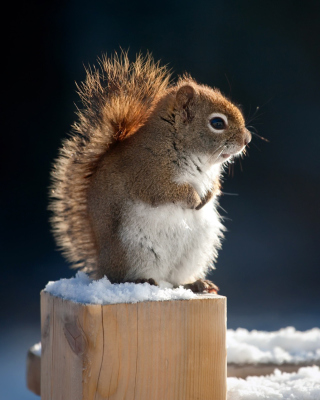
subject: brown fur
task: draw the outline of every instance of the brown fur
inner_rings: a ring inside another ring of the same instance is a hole
[[[50,208],[53,212],[52,223],[57,242],[72,265],[93,272],[97,278],[106,274],[112,282],[124,281],[128,268],[126,250],[119,239],[122,214],[129,201],[140,200],[153,206],[169,203],[178,203],[187,208],[199,209],[214,195],[219,193],[220,185],[218,177],[212,189],[202,200],[191,185],[175,183],[174,178],[184,161],[185,155],[193,151],[215,153],[223,140],[243,145],[247,133],[241,112],[218,91],[198,84],[189,77],[182,77],[176,85],[169,87],[169,75],[166,69],[155,63],[150,56],[143,58],[139,56],[133,65],[129,63],[127,54],[104,59],[100,62],[100,70],[87,71],[87,80],[79,89],[84,109],[78,112],[79,122],[74,125],[71,138],[65,141],[53,171],[52,200]],[[207,134],[207,116],[213,112],[220,112],[228,116],[229,129],[219,136]]]
[[[89,271],[96,268],[97,260],[97,251],[94,237],[88,216],[87,205],[87,193],[90,180],[101,158],[115,142],[123,140],[134,134],[145,122],[154,108],[159,98],[165,91],[169,83],[170,75],[165,68],[154,62],[150,54],[143,58],[140,54],[134,63],[130,64],[127,56],[124,52],[119,58],[117,54],[109,59],[105,57],[100,62],[100,69],[88,70],[86,81],[78,87],[80,95],[84,108],[78,111],[79,122],[74,124],[70,139],[65,140],[53,168],[52,175],[52,183],[50,195],[52,200],[49,208],[54,212],[51,220],[54,235],[58,245],[68,260],[73,263],[74,268],[80,267]]]

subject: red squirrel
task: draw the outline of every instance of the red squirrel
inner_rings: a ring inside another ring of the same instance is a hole
[[[153,60],[151,56],[139,56],[131,64],[126,54],[100,60],[100,68],[88,71],[86,81],[78,87],[83,106],[78,112],[78,120],[73,127],[71,137],[65,140],[52,172],[51,203],[53,231],[58,244],[74,267],[90,272],[97,279],[105,275],[112,283],[131,282],[146,282],[157,284],[163,281],[175,286],[183,285],[195,292],[218,292],[215,284],[205,278],[217,257],[224,229],[217,209],[223,165],[242,153],[252,137],[246,126],[241,111],[217,90],[197,83],[189,76],[180,77],[177,83],[171,85],[168,71]]]

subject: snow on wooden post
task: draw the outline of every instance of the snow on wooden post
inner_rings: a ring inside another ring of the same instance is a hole
[[[225,400],[227,391],[226,316],[226,297],[214,295],[200,295],[191,300],[153,301],[105,305],[86,305],[59,298],[43,291],[41,295],[41,319],[42,341],[41,376],[41,400],[56,400],[60,399],[77,400],[105,399],[120,400],[187,400],[191,399],[212,400]]]

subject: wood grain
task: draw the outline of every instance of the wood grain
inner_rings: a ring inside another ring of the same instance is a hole
[[[226,355],[226,297],[211,295],[200,295],[197,299],[156,302],[142,302],[134,304],[96,305],[84,305],[54,297],[45,292],[41,292],[42,343],[41,380],[42,400],[56,400],[60,399],[77,400],[100,400],[104,399],[117,400],[226,400],[226,378],[227,374]]]

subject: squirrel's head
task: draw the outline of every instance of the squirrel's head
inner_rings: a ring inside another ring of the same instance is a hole
[[[251,140],[251,133],[246,129],[244,119],[241,111],[221,94],[218,90],[197,84],[191,80],[185,80],[180,82],[173,94],[175,95],[174,104],[175,124],[176,130],[185,145],[190,151],[197,152],[205,152],[213,156],[211,160],[213,164],[221,163],[242,152]]]

